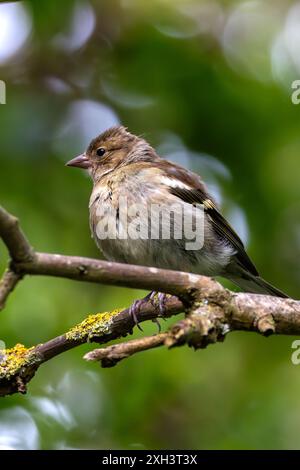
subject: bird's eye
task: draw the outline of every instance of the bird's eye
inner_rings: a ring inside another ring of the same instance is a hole
[[[104,155],[105,153],[105,149],[101,147],[99,148],[98,148],[96,152],[99,157],[100,155],[100,157]]]

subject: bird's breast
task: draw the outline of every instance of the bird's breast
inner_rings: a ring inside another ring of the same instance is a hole
[[[173,202],[172,195],[157,200],[157,188],[150,185],[143,185],[132,179],[127,181],[127,185],[122,184],[118,185],[114,184],[96,185],[90,199],[90,224],[93,237],[106,258],[115,261],[198,273],[205,275],[215,275],[220,274],[232,255],[231,248],[222,246],[212,237],[207,222],[198,230],[204,230],[204,242],[200,249],[194,250],[186,250],[186,244],[187,240],[183,229],[181,237],[175,238],[174,229],[179,233],[181,229],[173,226],[181,219],[175,216],[172,220],[170,238],[163,236],[160,225],[164,219],[156,211],[152,212],[153,204],[161,203],[160,209],[165,210]],[[182,205],[187,210],[191,210],[191,205],[181,201],[178,206],[179,210]],[[156,237],[150,230],[155,228]]]

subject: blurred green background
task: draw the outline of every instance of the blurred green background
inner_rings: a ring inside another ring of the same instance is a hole
[[[297,299],[300,294],[300,206],[299,201],[300,107],[291,102],[292,81],[300,78],[300,3],[289,1],[129,0],[69,1],[46,0],[0,4],[0,78],[7,86],[6,104],[0,106],[0,204],[21,218],[22,226],[35,248],[41,251],[96,257],[101,256],[90,237],[87,206],[92,184],[82,172],[64,167],[65,162],[84,150],[90,139],[109,126],[121,122],[136,134],[142,134],[167,158],[202,174],[225,213],[246,243],[248,250],[264,277]],[[300,368],[291,363],[292,337],[263,338],[256,334],[236,332],[228,336],[225,343],[197,352],[184,348],[170,351],[163,349],[139,354],[109,370],[83,361],[81,356],[93,346],[86,345],[61,355],[43,366],[29,386],[28,395],[2,398],[0,402],[0,448],[32,449],[107,448],[287,449],[300,447]],[[60,334],[90,313],[126,306],[145,292],[48,278],[28,278],[18,286],[1,315],[1,340],[9,347],[18,342],[31,346]],[[0,268],[5,269],[7,259],[6,248],[1,244]],[[151,323],[144,328],[146,334],[153,334],[157,327]]]

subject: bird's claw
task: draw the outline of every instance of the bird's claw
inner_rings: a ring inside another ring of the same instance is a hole
[[[139,323],[138,316],[140,312],[141,306],[149,301],[150,301],[154,308],[158,308],[159,312],[159,317],[165,320],[166,308],[165,301],[166,303],[167,294],[153,291],[145,297],[141,299],[134,301],[129,309],[129,313],[134,323],[139,329],[140,331],[144,331],[143,330]],[[158,319],[156,318],[151,320],[158,325],[159,334],[161,331],[161,326]]]
[[[150,295],[150,300],[153,306],[156,308],[158,307],[159,311],[159,316],[164,319],[165,319],[166,311],[166,302],[167,294],[153,291]],[[157,300],[156,298],[157,296]]]
[[[140,311],[141,306],[145,301],[145,299],[141,299],[133,302],[129,309],[129,314],[131,317],[134,323],[138,328],[141,331],[143,331],[142,327],[139,324],[138,315]]]
[[[159,320],[156,318],[155,318],[151,321],[156,324],[158,328],[158,333],[161,333],[161,326]]]

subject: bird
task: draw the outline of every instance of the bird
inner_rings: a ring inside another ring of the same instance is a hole
[[[199,175],[159,156],[152,146],[143,138],[133,134],[123,126],[115,126],[103,132],[91,141],[85,152],[66,163],[67,166],[86,169],[92,179],[93,187],[89,203],[90,224],[92,236],[105,257],[111,261],[187,272],[212,277],[220,276],[228,279],[238,286],[244,292],[269,295],[284,298],[288,296],[262,278],[246,252],[243,242],[225,218]],[[189,214],[194,224],[197,216],[202,223],[201,228],[203,237],[201,246],[194,249],[186,248],[189,241],[181,227],[177,235],[172,234],[168,237],[163,236],[160,225],[165,218],[151,213],[151,207],[159,207],[163,214],[175,206],[175,214],[171,218],[170,227],[178,230],[178,214]],[[138,236],[132,230],[133,236],[128,236],[125,225],[120,201],[125,199],[128,207],[137,206],[140,212],[139,223],[134,226],[134,216],[129,216],[129,221],[136,229],[139,224]],[[106,232],[99,230],[99,223],[105,219]],[[149,225],[156,230],[156,237],[151,236]],[[163,302],[160,311],[163,313]],[[133,314],[136,320],[136,310]]]

